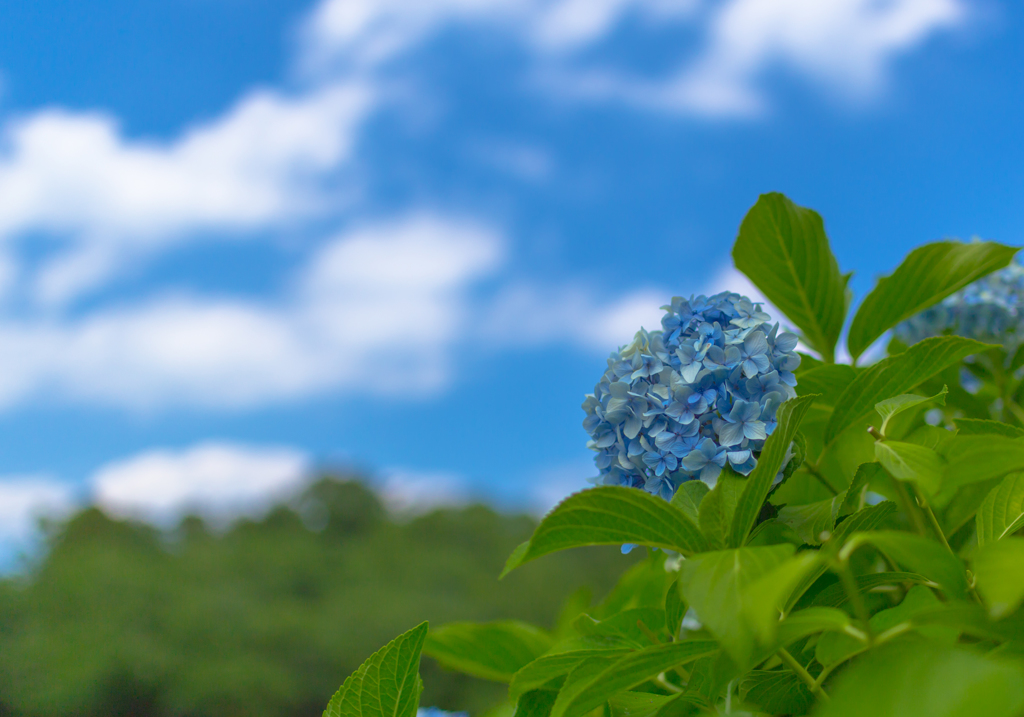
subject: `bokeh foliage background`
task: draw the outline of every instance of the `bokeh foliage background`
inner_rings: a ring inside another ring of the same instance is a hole
[[[600,596],[638,556],[623,556],[614,548],[595,548],[561,554],[529,566],[499,582],[497,577],[510,551],[532,533],[536,522],[529,516],[502,515],[482,506],[439,510],[408,520],[389,515],[376,495],[351,477],[321,479],[292,504],[279,506],[259,521],[246,520],[218,532],[191,516],[170,533],[137,523],[114,520],[93,507],[48,528],[48,548],[28,570],[0,582],[0,716],[56,715],[158,717],[286,717],[318,714],[343,678],[388,639],[421,621],[487,620],[513,617],[552,627],[564,600],[582,586]],[[425,658],[423,704],[465,709],[476,715],[503,699],[505,688],[446,671]]]

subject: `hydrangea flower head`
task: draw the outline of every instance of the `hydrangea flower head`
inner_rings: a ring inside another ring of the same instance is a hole
[[[991,343],[1002,344],[1011,355],[1024,341],[1024,268],[1015,260],[1010,265],[971,284],[935,305],[897,325],[894,330],[894,335],[908,345],[933,336],[952,334]]]
[[[599,472],[594,483],[642,488],[669,500],[682,482],[698,479],[713,487],[726,464],[745,476],[754,468],[766,438],[775,429],[775,412],[782,402],[795,396],[795,371],[801,360],[795,352],[797,335],[780,331],[758,304],[736,293],[725,292],[709,297],[674,298],[665,309],[661,331],[639,331],[632,342],[611,354],[605,374],[584,402],[584,424]]]
[[[463,712],[454,713],[445,711],[435,707],[420,707],[417,711],[417,717],[468,717],[467,713]]]

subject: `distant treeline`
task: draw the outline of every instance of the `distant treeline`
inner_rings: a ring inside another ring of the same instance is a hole
[[[531,517],[503,515],[481,506],[436,511],[410,520],[394,520],[374,494],[357,481],[326,478],[311,486],[297,503],[277,507],[259,521],[243,520],[224,532],[211,530],[197,517],[186,518],[174,532],[162,532],[144,524],[114,520],[93,507],[50,529],[47,551],[27,573],[0,581],[0,716],[161,717],[308,717],[319,714],[342,680],[384,642],[421,621],[483,620],[513,617],[551,626],[565,597],[585,585],[598,595],[609,589],[626,564],[636,559],[613,549],[592,549],[547,557],[507,577],[499,590],[497,577],[510,551],[530,535],[536,522]],[[467,709],[476,716],[502,699],[504,687],[445,672],[425,657],[423,675],[426,686],[422,704]]]

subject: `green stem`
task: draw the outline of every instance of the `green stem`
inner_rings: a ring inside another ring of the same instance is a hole
[[[913,487],[917,498],[917,502],[925,514],[933,530],[941,542],[950,553],[955,555],[946,537],[942,528],[922,491],[915,485]]]
[[[837,496],[838,492],[829,482],[820,471],[817,465],[807,460],[805,460],[802,466],[804,468],[822,484],[833,496]]]
[[[855,612],[862,623],[865,632],[868,636],[869,640],[873,640],[872,630],[870,624],[870,617],[855,578],[847,562],[843,561],[839,563],[837,570]]]
[[[784,648],[780,648],[778,654],[784,663],[791,669],[805,682],[812,693],[817,697],[823,701],[828,701],[829,697],[817,682],[807,671],[803,666],[799,664],[791,654]]]
[[[958,557],[949,544],[942,528],[924,495],[916,486],[914,486],[917,500],[923,511],[928,518],[932,528],[944,546],[954,557]],[[981,599],[973,585],[969,585],[969,590],[974,600],[981,605]]]
[[[903,482],[890,476],[895,491],[898,499],[919,534],[927,538],[928,530],[920,511],[908,493]]]
[[[663,674],[659,674],[654,680],[656,684],[670,692],[677,694],[680,694],[685,690],[669,682],[664,678]]]

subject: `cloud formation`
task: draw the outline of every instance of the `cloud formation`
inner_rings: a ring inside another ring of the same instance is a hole
[[[267,90],[251,91],[221,118],[185,131],[169,143],[126,138],[114,117],[99,113],[75,113],[55,108],[11,120],[3,127],[0,160],[0,242],[31,232],[62,238],[63,248],[35,279],[35,296],[47,303],[64,301],[102,281],[129,257],[139,258],[203,231],[234,233],[259,229],[324,210],[328,206],[325,179],[342,167],[352,152],[356,130],[374,106],[374,93],[367,85],[352,81],[327,85],[306,94],[290,96]]]
[[[470,221],[428,214],[414,214],[398,220],[363,225],[327,241],[293,280],[290,292],[267,301],[170,296],[114,307],[104,307],[76,318],[26,322],[0,321],[0,406],[40,395],[139,409],[173,406],[239,407],[297,398],[335,389],[374,393],[424,392],[440,387],[447,378],[449,353],[467,322],[466,291],[498,266],[504,246],[499,233]]]
[[[374,67],[407,54],[439,30],[452,26],[486,26],[516,35],[536,54],[544,84],[557,89],[558,95],[624,101],[632,105],[675,113],[711,116],[741,116],[761,113],[767,104],[759,85],[768,70],[781,68],[829,87],[835,94],[863,97],[883,86],[890,62],[939,32],[960,25],[968,15],[963,0],[829,0],[719,0],[361,0],[323,0],[306,23],[306,67],[330,66],[341,61],[347,66]],[[676,27],[701,38],[694,48],[684,48],[676,68],[661,78],[634,72],[624,66],[595,65],[577,57],[621,31],[631,19],[643,31]]]
[[[61,517],[70,512],[75,505],[75,492],[69,484],[63,483],[46,476],[0,476],[0,548],[24,545],[35,533],[37,521],[40,517]]]
[[[293,448],[256,446],[211,442],[179,450],[152,450],[102,466],[91,479],[94,503],[111,515],[146,520],[158,525],[171,526],[187,513],[194,513],[216,522],[225,522],[243,515],[258,515],[276,502],[291,496],[308,479],[310,462],[306,454]]]

